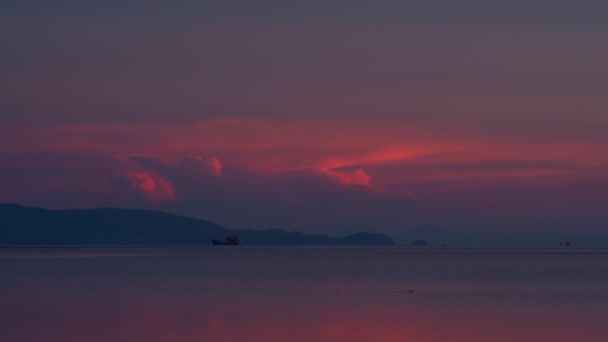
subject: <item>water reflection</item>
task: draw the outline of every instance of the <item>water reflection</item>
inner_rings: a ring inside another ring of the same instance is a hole
[[[25,259],[18,265],[14,259],[0,262],[0,319],[3,341],[121,342],[260,341],[398,341],[426,342],[431,341],[470,342],[529,341],[606,341],[605,317],[608,307],[605,293],[587,294],[578,291],[601,292],[603,278],[592,278],[601,283],[587,284],[589,279],[582,278],[580,284],[569,282],[567,287],[548,281],[534,292],[533,287],[539,284],[478,281],[446,282],[435,282],[417,278],[407,282],[390,278],[352,284],[352,278],[339,276],[329,279],[311,273],[289,279],[283,271],[269,278],[223,276],[193,271],[193,264],[206,271],[215,257],[160,255],[155,259],[146,254],[133,258],[131,254],[120,258],[78,258]],[[187,262],[194,262],[185,269],[174,270]],[[312,278],[302,286],[299,279]],[[518,293],[515,297],[505,296],[508,292]],[[408,286],[416,287],[414,293],[407,290]],[[270,282],[274,276],[283,281]],[[486,289],[485,296],[475,292]],[[233,270],[239,272],[239,267],[235,262]],[[561,289],[558,295],[550,294],[557,289]],[[242,260],[249,268],[250,261]]]
[[[3,307],[2,331],[7,341],[52,341],[79,342],[136,341],[140,342],[167,341],[179,342],[202,341],[428,341],[478,342],[507,341],[603,341],[605,329],[604,314],[600,309],[571,310],[567,307],[557,311],[547,307],[509,306],[433,306],[376,304],[351,298],[324,300],[308,297],[298,298],[285,294],[278,296],[232,296],[161,294],[151,296],[137,293],[137,288],[121,293],[100,293],[94,296],[48,294],[33,300],[13,301],[12,305]]]

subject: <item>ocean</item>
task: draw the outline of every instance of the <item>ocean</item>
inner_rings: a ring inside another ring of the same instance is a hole
[[[492,342],[505,341],[608,341],[608,249],[485,249],[382,247],[291,247],[204,246],[194,247],[86,248],[54,249],[5,248],[0,250],[0,340],[14,342],[75,342],[330,341]]]

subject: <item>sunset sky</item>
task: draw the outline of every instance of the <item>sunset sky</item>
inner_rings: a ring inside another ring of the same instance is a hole
[[[481,234],[499,239],[513,235],[553,233],[560,237],[608,235],[608,2],[597,0],[481,0],[439,1],[417,0],[336,1],[76,0],[0,1],[0,201],[49,208],[123,207],[159,210],[211,220],[229,228],[277,228],[338,235],[359,231],[384,232],[399,239],[412,230],[432,224],[451,234]]]

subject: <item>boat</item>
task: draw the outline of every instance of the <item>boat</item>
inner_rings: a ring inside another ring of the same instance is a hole
[[[214,239],[212,237],[211,241],[213,245],[240,245],[241,243],[241,241],[239,237],[237,236],[227,236],[225,241]]]

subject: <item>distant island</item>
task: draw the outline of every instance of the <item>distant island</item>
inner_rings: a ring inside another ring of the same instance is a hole
[[[282,229],[271,229],[265,230],[245,229],[231,230],[209,221],[150,210],[135,210],[115,208],[55,210],[27,207],[16,204],[0,204],[0,246],[72,246],[157,245],[210,245],[210,238],[221,238],[232,235],[238,235],[245,245],[395,245],[394,240],[384,234],[366,233],[359,233],[341,237],[332,237],[325,235],[309,235],[299,232],[289,232]]]

